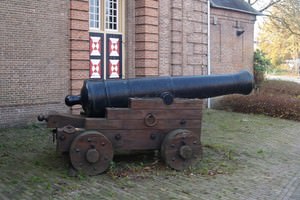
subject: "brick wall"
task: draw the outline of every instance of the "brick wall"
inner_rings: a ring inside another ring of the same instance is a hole
[[[247,70],[252,73],[253,63],[253,55],[254,47],[253,43],[254,39],[254,25],[256,17],[253,15],[221,9],[213,8],[211,10],[211,73],[213,74],[236,73],[242,70]],[[211,98],[211,106],[213,107],[219,104],[222,97]],[[239,36],[237,35],[237,31],[244,31],[244,33]]]
[[[135,31],[135,22],[136,18],[135,7],[135,2],[136,1],[132,0],[126,2],[125,11],[125,17],[126,15],[125,24],[125,73],[125,78],[132,78],[136,77],[135,62],[135,47],[136,43],[135,40],[136,36]]]
[[[175,1],[167,0],[161,1],[153,0],[136,1],[136,39],[135,48],[136,60],[135,64],[137,76],[145,76],[186,75],[207,74],[207,48],[208,44],[207,33],[207,1],[203,0],[188,0],[184,1],[174,0]]]
[[[207,1],[203,0],[189,0],[183,1],[175,0],[171,2],[171,49],[171,75],[198,75],[207,74],[207,46],[208,42],[207,33]]]
[[[136,12],[135,21],[135,73],[137,77],[144,76],[158,76],[158,67],[159,69],[158,63],[159,53],[158,55],[159,31],[158,19],[159,17],[159,9],[158,11],[159,4],[158,0],[140,0],[135,2],[135,14]]]
[[[220,9],[212,8],[211,11],[211,68],[213,74],[232,73],[237,72],[243,69],[247,70],[252,72],[253,60],[253,52],[254,30],[255,16],[243,13]],[[237,31],[244,31],[244,33],[237,37]]]
[[[126,18],[125,23],[125,65],[125,77],[137,77],[167,75],[182,75],[203,74],[207,74],[207,2],[204,0],[171,1],[171,0],[160,1],[156,0],[139,0],[137,1],[129,1],[126,3],[125,14]],[[73,94],[78,94],[80,88],[82,84],[83,79],[88,78],[88,49],[88,0],[71,0],[71,89]]]
[[[88,0],[72,0],[68,1],[58,0],[49,1],[43,0],[38,1],[26,0],[22,1],[12,0],[2,0],[0,4],[0,13],[3,14],[0,19],[0,62],[1,72],[0,79],[1,83],[0,110],[0,126],[19,125],[34,121],[37,114],[54,110],[68,112],[68,108],[64,106],[64,97],[68,94],[78,94],[82,86],[83,80],[89,77],[89,10]],[[207,74],[207,2],[203,0],[172,1],[168,0],[138,0],[126,2],[125,14],[126,18],[125,23],[125,77],[172,75]],[[75,114],[81,107],[75,107]]]
[[[88,33],[89,27],[89,9],[88,0],[70,0],[70,60],[71,64],[70,68],[71,78],[70,76],[71,82],[71,93],[75,95],[79,94],[81,88],[83,83],[82,80],[89,78],[89,31]]]
[[[80,94],[80,91],[83,84],[83,80],[89,78],[89,5],[88,0],[70,0],[70,77],[69,77],[71,85],[70,90],[72,95],[76,95]],[[79,114],[80,110],[81,110],[81,106],[77,105],[72,107],[72,113]]]
[[[36,121],[36,116],[40,113],[46,113],[50,110],[54,110],[66,112],[68,110],[64,105],[64,97],[68,93],[69,85],[69,44],[69,24],[68,15],[69,5],[68,1],[60,0],[54,0],[50,1],[46,0],[35,1],[29,0],[1,0],[0,5],[0,72],[0,127],[23,125],[27,123]]]

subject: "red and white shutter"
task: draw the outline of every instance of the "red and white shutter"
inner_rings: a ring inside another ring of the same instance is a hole
[[[92,78],[103,78],[103,63],[104,44],[104,40],[103,33],[90,33],[89,37],[90,41],[90,73],[89,77]]]
[[[109,79],[121,79],[122,77],[122,35],[114,34],[106,34],[106,78]]]

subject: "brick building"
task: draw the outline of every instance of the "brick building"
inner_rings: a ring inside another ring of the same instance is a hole
[[[20,125],[35,121],[36,115],[40,113],[46,113],[51,110],[63,112],[70,112],[64,104],[64,97],[68,94],[78,94],[84,79],[91,78],[115,79],[150,76],[202,75],[208,73],[209,24],[208,20],[209,8],[207,0],[188,0],[184,1],[172,0],[74,0],[54,0],[50,1],[44,0],[37,1],[27,0],[20,1],[14,0],[2,0],[0,4],[0,72],[0,127]],[[245,59],[250,60],[244,52]],[[249,51],[251,59],[253,52]],[[243,15],[237,13],[237,17]],[[249,38],[251,44],[253,39]]]
[[[36,114],[53,110],[67,110],[62,100],[69,90],[69,35],[69,18],[68,14],[69,4],[67,1],[59,0],[53,0],[49,1],[43,0],[39,1],[27,0],[2,0],[0,3],[0,127],[18,125],[22,125],[28,122],[33,122],[36,118]]]
[[[259,12],[252,8],[249,4],[242,0],[227,1],[221,0],[211,0],[210,27],[210,34],[211,72],[212,74],[233,73],[244,69],[252,72],[253,64],[253,57],[254,47],[253,43],[254,39],[254,24],[256,20],[256,16],[261,14]]]

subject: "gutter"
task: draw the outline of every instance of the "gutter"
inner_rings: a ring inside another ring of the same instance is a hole
[[[208,48],[207,57],[207,65],[208,75],[211,75],[211,57],[210,48],[211,50],[210,39],[211,36],[210,31],[210,18],[211,12],[210,14],[211,9],[210,4],[210,0],[208,0],[207,7],[208,11],[207,12],[208,18],[207,16],[208,31],[208,35],[207,40],[208,40],[207,42],[208,46],[207,50]],[[207,104],[208,109],[212,108],[211,107],[211,99],[209,98],[208,97]]]

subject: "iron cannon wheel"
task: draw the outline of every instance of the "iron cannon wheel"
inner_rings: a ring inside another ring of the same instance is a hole
[[[197,159],[201,154],[202,150],[199,138],[192,132],[188,130],[182,129],[178,129],[168,133],[163,142],[161,148],[161,155],[167,165],[172,168],[180,171],[186,169],[194,164]]]
[[[87,131],[77,136],[72,143],[70,149],[70,160],[72,164],[75,169],[88,175],[96,175],[102,173],[107,170],[113,158],[113,149],[112,144],[107,137],[100,133],[96,131]]]

